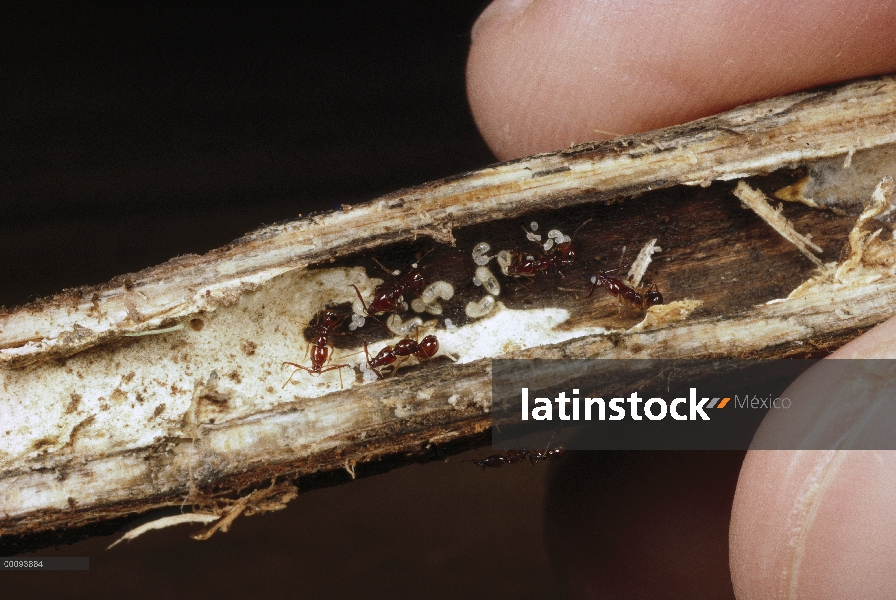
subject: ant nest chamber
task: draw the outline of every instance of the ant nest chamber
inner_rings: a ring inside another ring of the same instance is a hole
[[[205,256],[185,256],[99,286],[74,290],[0,313],[0,508],[0,535],[24,538],[52,529],[74,528],[167,506],[193,505],[210,528],[226,528],[232,507],[247,514],[279,508],[295,495],[294,478],[323,471],[363,469],[365,463],[388,456],[419,457],[475,437],[491,427],[491,358],[765,358],[810,356],[839,346],[896,313],[896,245],[893,228],[893,179],[896,161],[896,78],[881,77],[759,102],[688,124],[517,160],[390,194],[357,206],[259,230]]]

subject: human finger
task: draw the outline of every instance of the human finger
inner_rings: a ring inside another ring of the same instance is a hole
[[[479,129],[498,158],[507,159],[563,148],[575,143],[682,123],[748,102],[840,80],[896,71],[896,0],[820,1],[809,4],[761,0],[697,0],[683,4],[655,0],[545,3],[528,0],[497,0],[484,11],[475,25],[467,69],[468,98]]]

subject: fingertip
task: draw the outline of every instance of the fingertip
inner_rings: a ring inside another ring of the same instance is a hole
[[[745,460],[735,494],[730,531],[730,563],[735,594],[739,598],[798,598],[808,600],[834,598],[891,598],[896,584],[896,548],[890,543],[896,532],[896,513],[891,493],[896,487],[896,453],[867,451],[751,451]]]
[[[835,351],[829,358],[848,359],[889,359],[896,358],[896,318],[891,318]]]
[[[890,542],[896,534],[896,501],[892,498],[896,483],[896,451],[854,450],[768,451],[749,451],[740,473],[735,495],[729,537],[732,580],[738,598],[890,598],[896,586],[896,548]],[[794,398],[793,403],[811,400],[801,412],[770,411],[753,440],[754,447],[788,447],[782,443],[819,444],[824,448],[847,447],[886,448],[893,432],[891,412],[880,401],[892,399],[892,380],[886,377],[888,362],[824,361],[807,371],[780,395]],[[893,341],[896,337],[896,319],[890,319],[832,354],[830,358],[862,359],[893,358]]]
[[[896,70],[894,1],[822,1],[810,7],[767,0],[698,0],[683,5],[659,0],[608,2],[577,0],[556,4],[503,0],[490,5],[476,24],[467,69],[468,95],[473,115],[485,140],[501,160],[559,149],[571,144],[662,127],[716,113],[736,105],[821,84]]]

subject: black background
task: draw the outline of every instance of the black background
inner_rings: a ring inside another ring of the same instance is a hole
[[[368,199],[390,191],[483,166],[495,161],[475,129],[465,98],[464,71],[471,26],[487,2],[437,2],[339,3],[256,8],[158,9],[153,4],[98,10],[60,4],[49,9],[8,2],[2,10],[0,88],[0,305],[13,306],[78,285],[93,284],[188,253],[204,253],[263,225]],[[727,572],[727,520],[741,454],[571,454],[551,464],[519,464],[484,472],[459,459],[481,458],[492,451],[485,449],[443,462],[409,466],[382,475],[301,494],[285,511],[238,519],[230,531],[203,543],[190,540],[186,526],[155,532],[106,552],[112,537],[98,537],[36,554],[90,556],[89,572],[3,573],[0,577],[3,597],[259,597],[448,598],[465,597],[560,598],[571,590],[589,596],[608,586],[628,597],[692,597],[731,598]],[[698,502],[700,522],[691,530],[686,517]],[[652,558],[633,572],[626,571],[644,551]]]
[[[263,225],[370,199],[384,193],[487,165],[495,160],[477,133],[466,103],[464,73],[472,23],[485,5],[484,1],[437,4],[408,2],[320,4],[309,11],[294,5],[260,9],[222,7],[161,9],[146,5],[97,12],[66,5],[43,9],[22,5],[3,16],[0,100],[0,190],[2,194],[0,305],[13,306],[72,286],[104,282],[116,275],[155,265],[182,253],[204,253]]]

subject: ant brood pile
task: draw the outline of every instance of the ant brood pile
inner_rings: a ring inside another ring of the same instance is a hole
[[[368,302],[357,285],[351,285],[360,304],[356,304],[345,333],[337,331],[350,315],[341,316],[332,307],[321,310],[310,326],[310,367],[293,362],[283,362],[296,368],[286,383],[301,369],[314,376],[333,370],[340,370],[353,367],[347,364],[335,364],[327,366],[333,346],[331,336],[355,332],[365,325],[367,317],[373,319],[389,334],[406,335],[411,326],[418,330],[415,339],[404,337],[394,344],[386,345],[371,359],[367,342],[363,343],[366,361],[360,365],[365,380],[383,379],[383,367],[390,367],[394,376],[400,365],[412,357],[421,362],[433,358],[439,351],[439,340],[432,333],[419,340],[420,319],[416,318],[402,327],[401,316],[411,308],[417,313],[443,314],[442,302],[449,302],[454,296],[454,288],[447,280],[428,283],[423,271],[415,262],[405,274],[390,270],[374,259],[379,268],[387,273],[388,278],[374,289]],[[502,250],[492,257],[487,254],[492,249],[486,241],[476,244],[472,251],[472,261],[476,265],[472,283],[487,292],[481,299],[468,302],[464,311],[470,320],[482,318],[494,311],[502,285],[487,265],[495,257],[503,275],[516,280],[547,276],[554,271],[565,280],[564,270],[572,269],[577,263],[579,252],[574,241],[577,234],[592,219],[587,219],[569,236],[558,229],[549,230],[543,242],[536,221],[531,222],[529,231],[523,228],[527,239],[538,246],[532,250]],[[589,277],[591,286],[587,297],[591,297],[598,286],[602,286],[622,303],[641,311],[665,302],[656,284],[638,287],[637,282],[626,282],[610,275],[611,271],[603,271]],[[490,457],[476,463],[483,468],[527,459],[531,461],[547,458],[550,454],[516,451]],[[652,240],[646,260],[639,257],[642,262],[638,279],[648,263],[656,240]],[[448,332],[456,332],[458,327],[447,318],[443,321]],[[380,319],[383,314],[391,315],[386,324]]]

